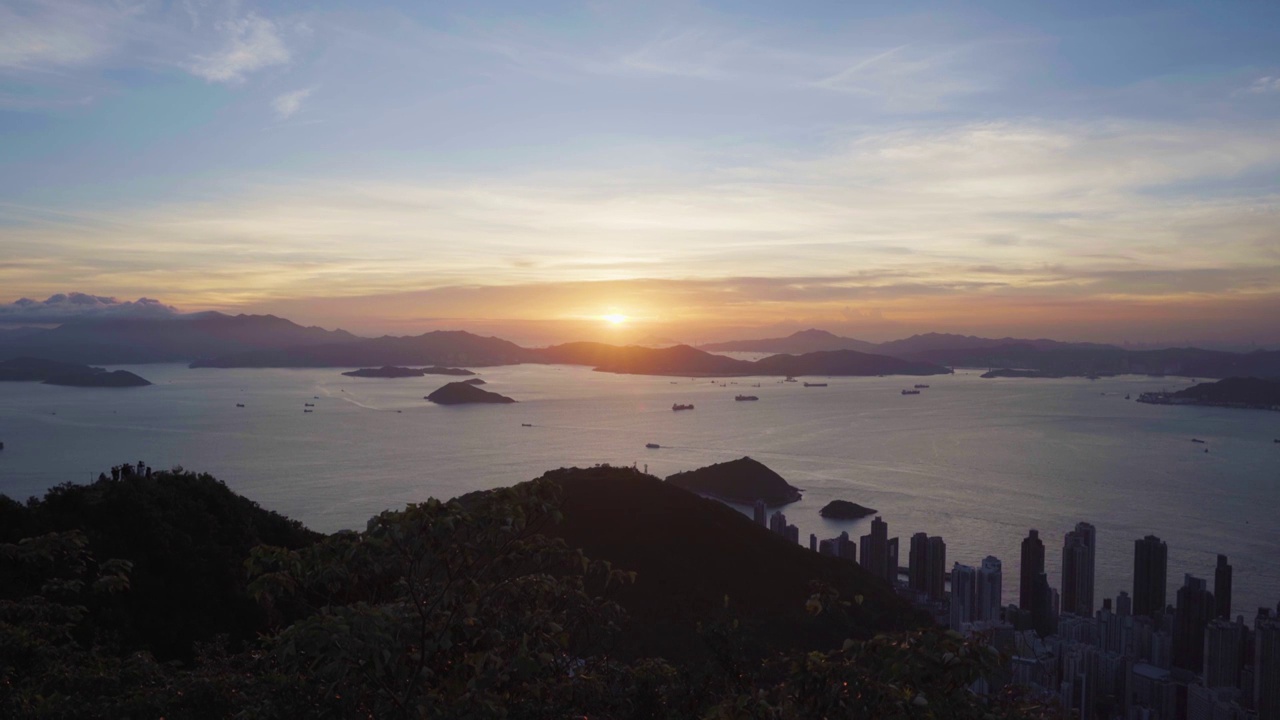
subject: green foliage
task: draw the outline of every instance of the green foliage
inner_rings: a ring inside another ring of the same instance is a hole
[[[67,718],[510,718],[875,718],[937,718],[999,720],[1040,717],[1041,708],[1006,690],[984,698],[969,691],[976,680],[996,677],[1000,658],[991,648],[941,631],[885,634],[822,652],[773,652],[762,662],[753,628],[739,622],[733,598],[724,598],[723,611],[698,629],[709,659],[677,664],[661,659],[621,660],[617,629],[627,620],[610,594],[632,586],[636,575],[594,559],[541,531],[561,520],[561,484],[537,481],[459,501],[429,501],[372,518],[365,531],[340,533],[310,544],[257,546],[240,561],[245,593],[262,608],[264,635],[251,643],[196,643],[190,664],[158,663],[149,652],[132,652],[118,635],[134,621],[121,604],[138,592],[138,567],[125,560],[97,561],[90,537],[79,531],[45,533],[0,547],[0,717]],[[842,597],[833,587],[815,582],[805,611],[840,628],[841,617],[861,612],[861,597]],[[59,507],[76,494],[66,488],[51,505]],[[198,562],[223,562],[198,553]],[[221,518],[227,507],[210,504]]]
[[[364,533],[342,533],[299,551],[260,547],[250,559],[251,593],[270,608],[285,603],[304,604],[309,613],[273,638],[267,645],[274,668],[288,681],[287,697],[305,702],[311,717],[438,717],[463,702],[473,717],[506,717],[527,705],[545,709],[565,705],[573,697],[574,678],[592,670],[584,658],[607,641],[620,613],[600,595],[612,584],[628,581],[628,575],[530,529],[557,515],[555,485],[536,483],[498,492],[474,508],[433,500],[373,518]]]
[[[24,506],[0,497],[0,526],[0,542],[53,532],[79,531],[93,555],[130,561],[132,591],[113,602],[91,605],[96,625],[113,627],[121,651],[147,650],[161,658],[190,660],[195,642],[206,642],[223,633],[237,643],[250,640],[266,628],[265,615],[248,595],[244,563],[253,547],[263,543],[297,548],[315,541],[321,536],[280,515],[264,510],[208,475],[173,470],[148,477],[134,474],[114,480],[105,478],[88,485],[65,484],[52,488],[43,499],[32,499]],[[6,593],[0,581],[0,596]]]

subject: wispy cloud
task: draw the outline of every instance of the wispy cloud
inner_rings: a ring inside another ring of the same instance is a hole
[[[289,118],[299,111],[302,105],[303,101],[309,97],[313,91],[313,88],[306,88],[282,94],[273,99],[272,103],[272,107],[278,119],[283,120]]]
[[[252,13],[242,18],[225,21],[218,26],[225,38],[225,45],[212,54],[194,56],[187,67],[192,73],[211,82],[232,83],[242,82],[247,74],[270,66],[286,64],[290,61],[290,54],[281,37],[277,26],[273,21]]]
[[[61,4],[34,2],[20,2],[0,5],[0,70],[26,70],[49,71],[82,65],[100,57],[112,49],[112,34],[122,15],[109,9],[74,3]]]
[[[1250,85],[1244,89],[1244,92],[1251,94],[1263,94],[1280,93],[1280,77],[1266,76],[1257,79]]]

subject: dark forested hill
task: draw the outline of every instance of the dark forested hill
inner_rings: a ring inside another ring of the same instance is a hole
[[[111,605],[97,610],[114,618],[110,622],[125,648],[146,649],[163,658],[189,657],[193,644],[224,633],[237,641],[249,640],[265,628],[262,612],[248,596],[245,563],[252,547],[262,544],[299,548],[321,537],[296,522],[258,506],[207,474],[180,472],[138,473],[136,469],[115,479],[105,477],[90,485],[61,485],[49,490],[45,497],[21,504],[0,495],[0,543],[56,532],[78,530],[87,537],[89,549],[98,560],[121,559],[132,562],[131,589]],[[5,592],[6,582],[0,582],[0,597]]]
[[[542,530],[582,549],[586,555],[637,573],[636,583],[619,591],[618,600],[630,613],[632,625],[623,640],[627,654],[686,658],[704,652],[696,626],[730,614],[744,622],[758,649],[829,648],[838,638],[920,626],[923,620],[887,586],[851,562],[814,553],[757,524],[726,505],[628,468],[561,469],[542,476],[561,486],[563,521]],[[846,599],[863,596],[847,617],[814,619],[803,610],[816,580],[835,589]]]

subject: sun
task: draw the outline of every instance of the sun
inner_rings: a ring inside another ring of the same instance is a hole
[[[600,317],[612,326],[619,326],[625,323],[628,319],[627,315],[619,314],[607,314]]]

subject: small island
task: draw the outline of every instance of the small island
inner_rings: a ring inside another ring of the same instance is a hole
[[[849,501],[841,500],[832,500],[818,512],[823,518],[842,520],[854,520],[873,515],[879,511]]]
[[[481,385],[485,385],[486,383],[483,379],[477,378],[472,378],[461,382],[466,384],[478,386]]]
[[[1249,377],[1231,377],[1211,383],[1201,383],[1189,388],[1172,393],[1160,392],[1143,393],[1136,399],[1142,403],[1170,405],[1195,405],[1250,409],[1280,410],[1280,380],[1273,380]]]
[[[40,382],[44,384],[74,387],[96,387],[117,388],[149,386],[153,384],[134,373],[122,370],[108,371],[102,368],[31,358],[19,358],[0,362],[0,381],[31,382]]]
[[[343,376],[369,378],[394,378],[421,377],[429,375],[471,376],[473,372],[465,369],[434,366],[421,368],[412,368],[392,366],[384,366],[380,368],[364,368],[342,373]]]
[[[761,463],[747,456],[739,459],[715,464],[694,470],[677,473],[666,478],[666,482],[681,488],[729,502],[748,504],[762,501],[769,506],[784,505],[801,500],[801,491],[788,483],[778,474]]]
[[[447,384],[428,395],[424,399],[441,405],[478,404],[499,404],[516,403],[514,399],[492,392],[484,390],[466,382],[462,381]]]

